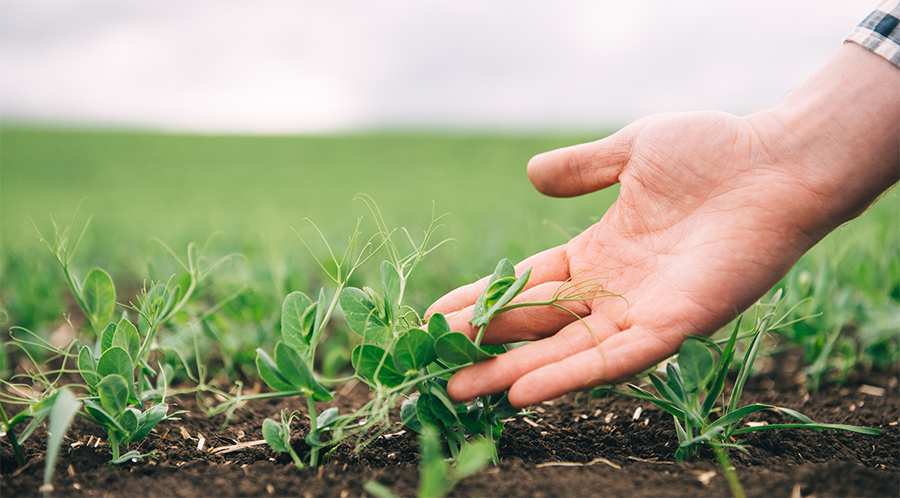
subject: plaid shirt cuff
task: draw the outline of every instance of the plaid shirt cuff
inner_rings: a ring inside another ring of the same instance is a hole
[[[900,0],[885,0],[848,35],[843,41],[856,43],[900,67]]]

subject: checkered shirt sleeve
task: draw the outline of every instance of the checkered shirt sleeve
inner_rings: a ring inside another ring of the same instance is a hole
[[[845,42],[851,42],[856,43],[878,55],[883,57],[900,67],[900,0],[885,0],[845,38]]]

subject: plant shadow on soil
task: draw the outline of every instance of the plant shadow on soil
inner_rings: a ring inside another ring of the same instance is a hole
[[[109,449],[100,430],[77,417],[62,446],[53,482],[52,496],[366,496],[363,485],[372,478],[392,489],[399,496],[415,496],[418,483],[417,435],[409,430],[384,434],[356,453],[350,444],[344,444],[328,456],[325,464],[315,469],[298,470],[287,455],[275,453],[262,443],[229,452],[215,450],[260,440],[262,422],[283,408],[305,410],[297,398],[258,402],[238,410],[223,430],[224,416],[208,418],[198,411],[194,397],[185,397],[172,404],[189,411],[178,421],[163,422],[136,448],[141,452],[157,451],[157,459],[114,466],[108,465]],[[508,422],[499,444],[500,466],[486,468],[461,482],[449,495],[455,496],[731,496],[730,489],[711,451],[689,462],[673,463],[677,440],[670,416],[649,403],[619,396],[590,400],[587,395],[570,395],[532,407],[532,415]],[[732,451],[730,457],[747,496],[900,496],[900,392],[897,367],[888,372],[858,372],[842,386],[832,386],[807,395],[794,372],[770,372],[747,383],[742,403],[770,403],[798,410],[820,422],[860,425],[882,429],[881,435],[869,436],[838,431],[780,430],[749,433],[745,441],[748,453]],[[4,439],[0,448],[0,492],[4,496],[37,496],[42,482],[46,432],[40,428],[26,443],[27,465],[17,470],[9,443]],[[365,402],[367,389],[348,385],[331,404],[344,413]],[[301,437],[308,426],[304,420],[295,427],[293,444],[298,451],[306,450]],[[785,421],[766,411],[753,420],[772,422]],[[776,361],[782,367],[792,362]]]

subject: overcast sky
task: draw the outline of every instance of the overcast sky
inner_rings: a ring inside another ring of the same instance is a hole
[[[426,127],[526,130],[615,128],[650,113],[714,108],[741,114],[776,104],[838,49],[844,36],[878,4],[873,0],[761,0],[737,2],[726,0],[495,0],[404,0],[254,1],[0,0],[0,118],[8,123],[21,121],[132,127],[191,132],[316,133],[362,129]]]

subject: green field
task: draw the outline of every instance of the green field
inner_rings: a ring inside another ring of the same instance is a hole
[[[34,246],[34,233],[29,217],[41,228],[48,227],[51,212],[66,220],[83,199],[82,212],[94,214],[90,239],[103,241],[105,257],[119,258],[152,235],[177,246],[222,230],[228,246],[256,245],[260,236],[291,238],[289,227],[298,227],[304,216],[314,220],[331,236],[344,233],[366,209],[352,200],[357,193],[367,193],[377,201],[389,221],[413,229],[424,228],[433,206],[439,214],[448,212],[446,235],[457,238],[460,247],[479,246],[476,251],[515,251],[514,257],[563,241],[556,230],[541,225],[547,219],[566,227],[584,227],[603,212],[615,194],[606,194],[570,201],[544,198],[530,187],[523,167],[534,153],[596,137],[527,137],[395,134],[325,137],[182,136],[174,135],[4,129],[0,135],[2,175],[0,207],[4,249]],[[488,271],[473,267],[473,274]]]
[[[290,227],[315,242],[314,231],[301,220],[311,218],[336,245],[341,245],[362,215],[364,233],[372,233],[371,216],[355,195],[366,192],[378,202],[389,225],[406,227],[415,235],[427,228],[433,208],[437,214],[450,213],[437,236],[456,240],[435,252],[412,280],[414,304],[422,307],[446,291],[491,272],[499,258],[517,259],[561,243],[599,218],[614,199],[617,189],[579,198],[562,200],[543,197],[532,188],[525,174],[525,163],[537,152],[594,139],[601,135],[520,136],[419,133],[377,133],[356,135],[283,137],[174,135],[131,132],[78,131],[7,128],[0,130],[0,301],[3,329],[19,324],[46,335],[70,309],[64,282],[52,256],[37,239],[31,220],[45,236],[52,235],[51,214],[67,225],[80,203],[80,219],[93,218],[74,261],[75,274],[83,276],[94,265],[107,269],[120,289],[119,302],[127,302],[145,279],[166,280],[179,268],[151,237],[159,238],[181,254],[189,242],[204,243],[212,233],[222,232],[210,247],[213,255],[241,252],[246,258],[221,269],[216,286],[246,286],[261,297],[253,316],[278,315],[277,302],[286,292],[320,281],[320,273]],[[834,233],[807,256],[785,281],[795,286],[793,298],[816,295],[807,312],[826,311],[828,333],[847,325],[877,336],[896,335],[900,290],[900,200],[895,189],[860,219]]]

